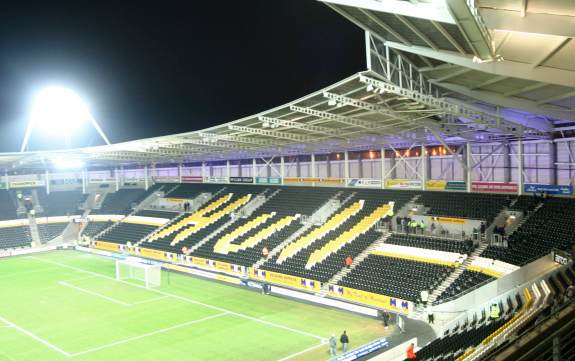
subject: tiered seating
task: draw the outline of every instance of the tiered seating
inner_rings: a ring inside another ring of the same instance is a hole
[[[223,188],[224,186],[217,184],[179,184],[176,189],[175,189],[166,196],[170,198],[190,199],[190,200],[195,198],[202,193],[209,193],[214,194]]]
[[[16,205],[9,191],[5,190],[0,190],[0,220],[6,220],[17,219]]]
[[[140,224],[122,222],[117,225],[104,233],[100,236],[98,240],[108,242],[124,244],[128,242],[134,244],[149,234],[157,228],[156,226]]]
[[[105,229],[112,225],[114,223],[109,221],[107,222],[89,222],[84,229],[82,233],[82,234],[92,238]]]
[[[46,242],[51,240],[61,235],[68,225],[68,223],[52,223],[48,224],[38,224],[38,229],[40,237],[42,242]]]
[[[305,267],[309,269],[326,258],[357,238],[366,233],[370,229],[380,220],[391,214],[392,209],[392,205],[384,205],[377,208],[367,216],[348,230],[345,231],[336,238],[321,247],[322,248],[317,249],[311,254]]]
[[[262,269],[315,280],[322,282],[326,282],[343,268],[345,259],[348,255],[354,258],[382,236],[373,227],[336,251],[331,253],[324,260],[306,269],[306,265],[312,252],[322,247],[331,241],[338,238],[340,234],[348,230],[375,211],[379,207],[391,201],[396,201],[395,207],[401,208],[407,201],[413,197],[413,193],[406,191],[354,190],[355,195],[350,201],[364,200],[364,205],[362,209],[337,229],[330,232],[314,242],[306,248],[301,250],[291,257],[284,260],[281,264],[276,262],[279,254],[272,257],[262,265]],[[346,198],[353,191],[347,190],[340,198]]]
[[[526,195],[522,195],[518,197],[517,196],[517,200],[511,207],[510,205],[510,210],[520,211],[525,212],[532,211],[541,201],[542,203],[542,199],[532,196]]]
[[[0,249],[18,248],[23,247],[27,247],[31,245],[31,239],[30,230],[28,225],[24,226],[12,227],[4,228],[0,228]]]
[[[256,217],[247,222],[241,226],[228,233],[219,239],[216,243],[214,247],[214,251],[218,253],[228,253],[232,242],[238,238],[244,235],[250,231],[266,223],[271,218],[275,216],[275,212],[270,214],[263,214]]]
[[[502,317],[495,321],[487,320],[482,320],[479,324],[473,323],[461,330],[458,329],[448,333],[442,337],[435,340],[417,352],[417,360],[443,360],[448,361],[455,360],[463,354],[466,350],[479,344],[500,327],[504,325],[508,318]]]
[[[178,212],[165,211],[155,210],[141,210],[135,213],[136,216],[149,217],[157,218],[172,219],[178,216]]]
[[[473,242],[469,240],[463,241],[444,239],[436,237],[432,237],[416,235],[394,234],[388,238],[387,237],[386,243],[417,248],[419,248],[464,254],[468,254],[474,249]]]
[[[308,247],[317,240],[322,238],[328,233],[336,230],[350,218],[358,213],[363,208],[364,202],[363,200],[359,200],[330,217],[324,224],[314,228],[310,232],[291,243],[282,250],[277,260],[280,264],[288,258],[293,256],[300,251]]]
[[[555,248],[567,251],[570,250],[571,243],[574,239],[575,229],[575,201],[568,198],[553,198],[545,200],[543,206],[530,216],[528,220],[509,237],[508,242],[508,248],[489,246],[481,256],[496,259],[516,265],[523,265],[532,261],[549,253]]]
[[[152,192],[150,188],[148,191],[141,189],[121,189],[116,192],[107,194],[106,198],[104,200],[100,209],[93,210],[91,214],[127,214],[131,212],[132,206],[136,204]]]
[[[437,304],[444,302],[448,298],[452,298],[481,284],[489,282],[496,278],[489,276],[482,273],[468,270],[464,270],[462,274],[446,289],[441,293],[435,302]]]
[[[214,251],[214,244],[220,239],[217,235],[193,252],[192,255],[247,266],[251,266],[263,256],[261,250],[265,245],[270,251],[303,226],[299,220],[300,214],[311,215],[322,206],[337,192],[333,189],[325,188],[317,192],[308,187],[273,187],[280,192],[269,199],[254,212],[251,217],[245,220],[239,220],[220,233],[224,235],[243,225],[252,219],[264,214],[276,213],[269,221],[251,230],[233,241],[230,245],[227,253],[223,254]]]
[[[416,301],[420,298],[421,291],[433,289],[439,285],[452,271],[451,267],[444,265],[420,262],[383,256],[371,254],[362,262],[342,279],[338,284],[342,286],[363,290],[369,292],[381,294],[410,301]]]
[[[81,213],[79,207],[84,197],[81,190],[52,192],[48,195],[44,189],[38,189],[37,193],[40,204],[44,210],[41,216],[54,216],[77,215]]]
[[[418,202],[429,208],[428,214],[436,216],[457,217],[461,218],[485,220],[489,225],[500,211],[511,203],[511,196],[490,194],[465,193],[461,193],[452,196],[441,192],[422,192]]]

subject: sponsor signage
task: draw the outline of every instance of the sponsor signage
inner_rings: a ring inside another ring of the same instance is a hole
[[[199,176],[182,176],[182,183],[203,183],[203,177]]]
[[[230,183],[248,183],[250,184],[254,183],[254,178],[252,177],[229,177]]]
[[[518,185],[514,183],[509,183],[487,182],[473,182],[471,187],[472,191],[483,192],[506,193],[517,193],[518,189]]]
[[[282,184],[282,178],[274,177],[256,177],[256,184],[273,184],[278,185]]]
[[[284,184],[293,184],[312,185],[319,184],[329,186],[339,186],[345,184],[345,180],[338,178],[284,178]]]
[[[555,262],[561,265],[565,265],[569,264],[571,260],[571,256],[566,252],[555,249],[552,253],[554,262]]]
[[[321,283],[318,281],[311,280],[295,276],[283,274],[265,270],[261,270],[251,269],[250,274],[253,277],[260,280],[264,280],[269,282],[294,288],[311,290],[315,291],[319,291],[321,287]]]
[[[396,189],[421,189],[422,187],[422,181],[420,180],[395,179],[394,179],[392,180],[386,180],[385,183],[385,188]]]
[[[25,180],[23,181],[10,181],[9,183],[9,187],[12,188],[20,188],[35,187],[39,187],[44,186],[44,181],[42,180]]]
[[[350,187],[354,187],[373,188],[381,188],[382,186],[382,181],[379,179],[363,179],[353,178],[348,180],[347,185]]]
[[[110,183],[115,182],[115,178],[90,178],[89,181],[89,183]]]
[[[409,314],[413,309],[413,304],[407,301],[383,295],[360,290],[353,289],[348,287],[334,286],[332,290],[330,290],[331,295],[352,301],[376,307],[376,308],[385,309],[405,314]]]
[[[384,338],[376,340],[362,346],[335,358],[334,360],[341,361],[351,361],[356,360],[371,353],[381,349],[388,346],[389,342]]]
[[[203,182],[206,183],[228,183],[228,178],[226,177],[220,177],[211,176],[207,177],[204,177]]]
[[[451,190],[466,191],[466,182],[462,181],[455,181],[435,180],[428,180],[426,183],[426,190],[436,190],[434,191],[443,190]]]
[[[450,224],[458,224],[462,225],[466,223],[466,220],[462,218],[446,217],[434,217],[433,219],[439,222],[439,223]]]
[[[152,178],[155,182],[164,183],[179,183],[180,181],[180,180],[179,176],[156,176]]]
[[[529,193],[538,193],[545,192],[549,194],[567,195],[571,195],[573,192],[573,187],[570,185],[555,185],[533,184],[524,184],[524,192]]]

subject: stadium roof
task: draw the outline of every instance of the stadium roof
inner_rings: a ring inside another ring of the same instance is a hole
[[[382,146],[401,147],[416,144],[456,144],[469,141],[490,141],[549,138],[554,132],[575,129],[575,61],[574,25],[575,4],[568,0],[478,1],[478,8],[470,7],[466,0],[322,0],[333,9],[370,33],[366,40],[374,70],[358,73],[314,93],[273,109],[218,126],[198,131],[103,146],[61,151],[0,154],[0,168],[49,168],[51,159],[63,157],[81,160],[92,166],[188,162],[333,152],[378,148]],[[399,76],[385,76],[392,65],[396,71],[399,64]]]

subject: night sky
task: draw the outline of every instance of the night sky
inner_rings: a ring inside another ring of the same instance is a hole
[[[312,0],[268,0],[222,1],[206,0],[176,3],[152,1],[153,6],[147,6],[142,2],[102,1],[64,3],[45,1],[33,6],[28,2],[3,3],[0,7],[0,151],[18,151],[23,137],[32,96],[39,89],[48,85],[66,86],[75,90],[88,102],[93,114],[113,142],[170,134],[207,128],[280,105],[326,86],[365,68],[363,31],[323,4]],[[94,133],[80,135],[74,145],[99,143]],[[33,139],[32,149],[53,147],[60,139],[50,144],[39,136]]]

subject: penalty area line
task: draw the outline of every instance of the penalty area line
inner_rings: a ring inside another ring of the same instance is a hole
[[[66,356],[70,358],[71,354],[54,345],[31,332],[19,326],[3,317],[0,316],[0,321],[35,340],[43,344],[53,350]]]
[[[59,281],[58,284],[78,291],[81,292],[91,295],[95,297],[103,299],[113,303],[121,305],[127,307],[131,306],[131,304],[121,301],[105,295],[79,287],[75,286],[64,281]]]
[[[298,352],[292,354],[277,360],[278,361],[285,361],[293,358],[306,353],[313,350],[326,345],[328,343],[323,341],[320,344],[310,347]]]

